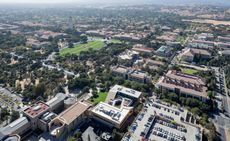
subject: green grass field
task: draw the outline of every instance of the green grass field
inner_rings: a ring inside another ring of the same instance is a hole
[[[184,73],[191,74],[195,74],[199,72],[198,70],[187,68],[181,68],[182,72]]]
[[[92,41],[85,44],[78,44],[76,45],[72,48],[66,48],[60,51],[60,55],[63,56],[65,56],[67,54],[78,54],[76,55],[80,54],[80,52],[89,50],[91,48],[95,50],[98,49],[102,48],[104,46],[104,42],[103,41],[99,41],[99,40],[97,41]]]
[[[107,92],[100,92],[99,94],[98,92],[98,97],[90,99],[92,100],[90,101],[94,104],[96,104],[100,102],[104,102],[105,101],[108,94]]]

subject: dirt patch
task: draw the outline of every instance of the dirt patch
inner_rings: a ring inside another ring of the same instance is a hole
[[[228,141],[230,141],[230,129],[226,129],[225,131],[226,139]]]

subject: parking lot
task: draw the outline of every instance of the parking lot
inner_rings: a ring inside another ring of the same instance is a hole
[[[8,90],[4,88],[0,87],[0,107],[5,108],[3,107],[8,107],[9,109],[9,107],[17,111],[18,110],[23,106],[22,103],[22,98],[21,98],[15,94],[14,94]]]
[[[129,132],[124,136],[123,141],[138,141],[144,139],[154,140],[161,141],[186,141],[184,140],[191,141],[197,141],[201,140],[202,136],[199,128],[196,127],[191,125],[184,122],[186,118],[187,112],[186,110],[176,108],[160,102],[153,99],[149,100],[151,101],[146,102],[146,103],[143,109],[137,117],[136,119],[130,127]]]

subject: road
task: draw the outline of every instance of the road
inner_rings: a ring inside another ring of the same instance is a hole
[[[225,76],[224,72],[221,69],[214,67],[211,68],[215,71],[217,83],[216,92],[216,96],[221,97],[222,101],[222,104],[220,100],[216,100],[216,101],[218,104],[218,108],[219,110],[214,114],[214,118],[212,120],[216,127],[219,134],[219,139],[220,137],[221,141],[227,141],[228,139],[226,133],[227,130],[230,130],[230,118],[225,114],[230,115],[230,110],[229,98],[227,93],[227,89],[228,90],[226,86]],[[224,113],[222,113],[222,106],[219,105],[223,105],[224,111]]]
[[[42,61],[42,66],[47,68],[50,69],[57,69],[59,71],[63,71],[64,73],[64,74],[68,75],[75,76],[75,77],[79,75],[74,73],[75,72],[69,71],[67,70],[58,66],[49,65],[44,62],[55,60],[54,59],[56,58],[54,57],[56,53],[54,52],[52,52],[47,58],[46,60],[42,60],[41,63]]]

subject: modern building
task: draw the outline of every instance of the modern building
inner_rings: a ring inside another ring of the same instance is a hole
[[[137,60],[139,57],[139,52],[132,50],[125,50],[125,51],[120,54],[119,54],[118,58],[121,60]]]
[[[162,46],[154,53],[157,55],[163,57],[170,57],[172,54],[172,48],[167,46]]]
[[[65,101],[68,100],[66,95],[61,93],[58,93],[54,98],[49,101],[45,103],[45,102],[40,101],[36,103],[32,106],[27,107],[23,112],[23,117],[20,118],[6,126],[0,129],[0,140],[9,141],[18,141],[22,140],[28,136],[29,136],[34,132],[38,130],[45,132],[43,133],[47,133],[46,137],[55,138],[55,140],[60,141],[64,140],[71,130],[74,130],[77,126],[77,124],[82,122],[84,115],[87,111],[91,104],[90,104],[86,102],[76,102],[76,100],[72,106],[70,106],[72,102],[71,102],[67,104],[69,105],[65,106]],[[59,137],[61,133],[62,136],[60,138],[56,138],[58,135]],[[58,128],[60,127],[56,125],[59,125],[64,128]],[[67,107],[67,109],[64,109],[64,107]]]
[[[67,98],[67,95],[62,93],[58,93],[57,95],[56,93],[56,96],[47,102],[46,103],[50,108],[50,110],[56,113],[59,113],[62,109],[63,111],[64,105],[64,100],[68,99]]]
[[[200,40],[192,40],[192,43],[202,44],[210,46],[214,46],[215,44],[215,42],[214,41],[210,41]]]
[[[227,37],[219,36],[217,37],[219,42],[230,43],[230,37]]]
[[[181,60],[188,62],[193,62],[195,57],[198,57],[203,60],[207,60],[211,58],[211,53],[208,51],[203,49],[191,48],[185,48],[184,50],[183,48],[181,55],[180,53]]]
[[[217,44],[219,48],[226,50],[224,49],[230,49],[230,42],[228,43],[218,42]]]
[[[57,139],[55,140],[60,140],[65,139],[67,135],[77,128],[77,126],[84,122],[86,119],[88,112],[88,110],[91,106],[91,104],[86,102],[76,102],[76,103],[64,111],[55,118],[49,123],[49,129],[50,135],[51,135]]]
[[[32,130],[34,130],[38,128],[38,121],[39,119],[42,115],[50,110],[49,107],[50,109],[49,105],[48,105],[45,103],[41,101],[39,102],[37,102],[34,106],[30,107],[29,107],[23,111],[23,115],[29,119],[30,121],[31,126]]]
[[[114,76],[124,77],[122,78],[130,80],[133,81],[135,81],[143,83],[149,83],[151,82],[151,78],[146,72],[138,70],[135,70],[131,68],[128,68],[124,66],[114,66],[116,67],[111,67],[111,71]]]
[[[142,94],[141,92],[122,86],[118,85],[114,85],[116,86],[113,86],[110,90],[106,99],[105,102],[110,103],[111,103],[112,100],[112,102],[118,97],[126,98],[132,100],[132,103],[135,103],[136,100],[137,102],[140,98]],[[130,103],[129,105],[131,105]]]
[[[31,131],[29,131],[31,127],[29,120],[25,117],[22,117],[18,119],[8,125],[7,126],[0,129],[0,140],[7,141],[5,140],[11,141],[8,139],[15,139],[15,141],[17,141],[18,138],[18,141],[22,138],[19,136],[25,137],[23,136],[27,136],[25,135]]]
[[[152,48],[149,48],[144,45],[140,44],[137,44],[133,46],[132,50],[140,53],[152,54],[154,51]]]
[[[204,101],[204,102],[208,100],[207,89],[205,81],[201,78],[197,76],[187,74],[173,70],[169,70],[166,74],[159,79],[155,86],[157,88],[163,91],[173,92],[181,96],[195,98]]]
[[[135,81],[143,83],[150,83],[151,81],[151,77],[146,74],[145,72],[139,70],[136,70],[132,71],[132,72],[128,74],[128,79],[132,81]]]
[[[131,107],[129,107],[123,106],[119,108],[111,105],[107,103],[101,102],[99,104],[94,107],[91,111],[92,114],[94,119],[95,119],[102,123],[107,125],[112,128],[113,127],[120,129],[123,128],[127,120],[130,116],[132,113],[133,108]]]
[[[149,69],[154,70],[158,69],[158,68],[163,66],[166,64],[164,62],[155,60],[147,59],[145,59],[145,67],[149,67]]]

